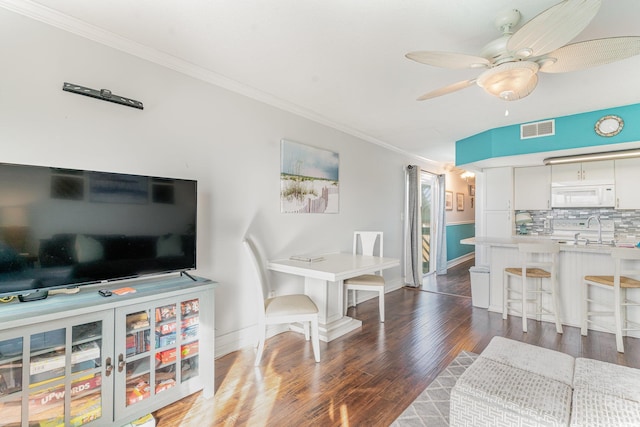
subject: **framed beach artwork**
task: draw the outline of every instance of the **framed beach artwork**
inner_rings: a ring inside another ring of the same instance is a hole
[[[280,201],[282,213],[339,213],[339,154],[334,152],[283,139],[281,143],[281,167],[280,176],[281,184]]]
[[[446,191],[445,194],[445,209],[448,210],[453,210],[453,192],[449,191]]]

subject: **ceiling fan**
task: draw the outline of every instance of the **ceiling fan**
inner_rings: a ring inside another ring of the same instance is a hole
[[[405,55],[409,59],[429,65],[451,69],[482,68],[486,69],[477,78],[461,81],[435,90],[420,96],[417,100],[427,100],[463,89],[476,84],[492,95],[507,101],[514,101],[528,96],[537,86],[538,72],[559,73],[574,71],[609,63],[640,54],[640,37],[633,36],[605,38],[567,44],[582,31],[592,20],[600,8],[601,0],[565,0],[544,11],[526,23],[514,33],[513,29],[519,24],[521,16],[518,10],[505,11],[496,18],[495,25],[504,35],[488,43],[482,50],[479,56],[451,52],[425,51],[411,52]]]

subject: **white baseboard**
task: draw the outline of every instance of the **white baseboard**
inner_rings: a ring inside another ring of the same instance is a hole
[[[467,254],[462,256],[448,261],[447,264],[447,268],[450,268],[467,261],[475,258],[475,252],[471,252]]]
[[[257,343],[257,324],[246,328],[221,335],[215,337],[215,352],[214,359],[242,349],[250,347],[255,347]],[[267,333],[267,338],[289,330],[288,325],[269,325]]]

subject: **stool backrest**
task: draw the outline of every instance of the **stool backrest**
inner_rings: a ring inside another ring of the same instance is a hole
[[[521,260],[524,268],[529,268],[534,267],[546,269],[551,269],[555,272],[559,251],[559,247],[558,243],[547,242],[543,243],[521,243],[517,245],[521,256]]]
[[[611,254],[614,260],[615,269],[614,272],[614,281],[619,282],[619,276],[635,277],[640,276],[640,265],[636,262],[624,262],[627,261],[636,261],[640,260],[640,249],[634,248],[613,248]]]

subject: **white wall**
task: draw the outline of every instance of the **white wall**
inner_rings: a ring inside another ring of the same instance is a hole
[[[404,166],[421,162],[325,126],[283,111],[0,8],[2,75],[0,82],[0,161],[7,162],[196,179],[199,185],[198,236],[198,274],[221,282],[216,291],[216,343],[218,355],[251,344],[255,335],[256,313],[251,269],[240,240],[248,229],[260,240],[269,258],[284,257],[294,253],[333,250],[350,251],[353,229],[378,229],[385,232],[385,255],[402,258],[402,214],[404,199]],[[338,152],[340,156],[340,212],[336,214],[280,214],[279,209],[280,142],[283,138]],[[63,81],[98,89],[107,88],[115,94],[143,101],[143,111],[62,91]],[[284,290],[302,290],[302,279],[275,275]],[[402,286],[401,269],[395,268],[384,273],[391,287]]]

